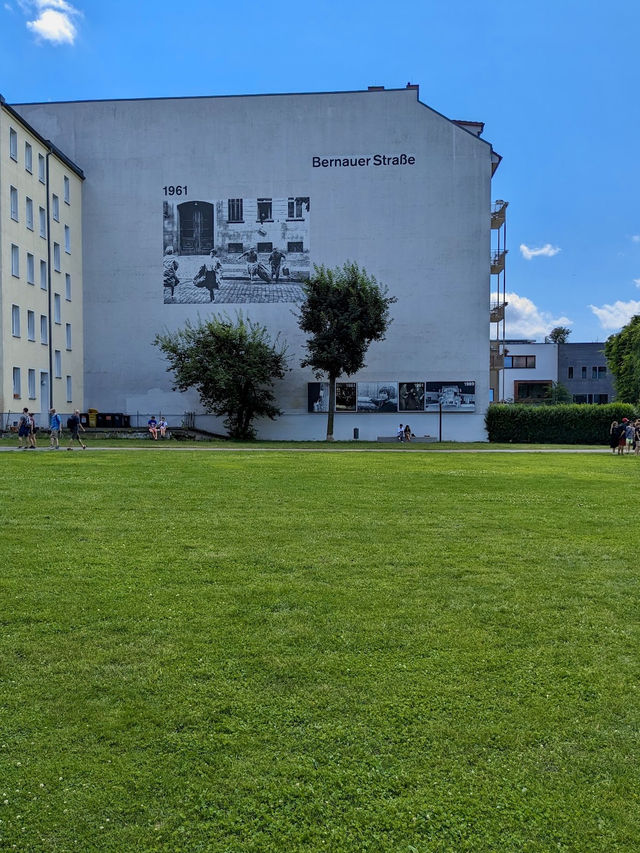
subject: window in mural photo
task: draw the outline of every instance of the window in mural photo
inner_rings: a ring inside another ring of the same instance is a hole
[[[425,403],[425,389],[424,382],[401,382],[399,385],[399,411],[424,411]]]
[[[442,411],[457,412],[473,411],[475,407],[475,382],[449,382],[425,382],[425,411],[438,411],[442,406]]]
[[[370,413],[392,412],[396,412],[398,407],[398,392],[397,383],[387,382],[359,382],[357,385],[357,411],[361,413],[372,412]]]
[[[346,412],[349,411],[355,412],[357,400],[356,383],[336,383],[336,404],[335,408],[337,412],[342,411]]]
[[[163,199],[163,292],[165,304],[232,304],[273,302],[298,303],[304,300],[302,284],[311,272],[309,239],[310,198],[306,197],[204,199],[195,197],[191,186],[184,186],[169,199]]]

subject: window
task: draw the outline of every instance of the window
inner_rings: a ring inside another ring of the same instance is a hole
[[[228,243],[228,253],[232,254],[234,253],[243,254],[243,243]]]
[[[569,379],[573,379],[574,377],[574,370],[573,366],[569,366],[567,370],[567,378]]]
[[[33,202],[31,198],[27,197],[25,204],[25,212],[26,226],[29,230],[33,231],[34,227],[33,210]]]
[[[53,248],[53,262],[54,270],[60,273],[61,267],[61,256],[60,245],[54,241]]]
[[[536,356],[525,355],[521,356],[504,356],[504,368],[530,369],[536,368]]]
[[[72,402],[72,378],[69,374],[66,377],[66,402]]]
[[[16,187],[10,186],[10,213],[11,217],[14,221],[18,221],[18,192]]]
[[[35,313],[31,310],[27,310],[27,336],[29,341],[35,341]]]
[[[606,375],[606,366],[592,366],[592,379],[598,380],[599,379],[603,379]]]
[[[35,369],[28,369],[28,393],[29,399],[36,399],[36,374]]]
[[[55,378],[62,378],[61,356],[61,352],[58,350],[54,350],[54,374]]]
[[[61,323],[61,303],[60,294],[54,292],[54,321],[57,325]]]
[[[27,253],[27,258],[26,277],[27,283],[34,285],[35,283],[35,261],[34,257],[31,253]]]
[[[596,394],[598,395],[594,395],[594,402],[597,404],[607,404],[608,402],[608,395],[606,394]]]
[[[68,177],[64,176],[63,180],[64,184],[64,201],[66,204],[70,204],[70,182]]]
[[[11,267],[12,275],[19,278],[19,250],[18,246],[11,244]]]
[[[516,402],[532,402],[530,403],[540,402],[546,397],[552,386],[551,380],[540,380],[542,381],[525,382],[514,381],[514,398]]]
[[[39,232],[41,237],[46,239],[47,234],[46,219],[46,213],[45,208],[39,207]]]
[[[21,381],[20,368],[14,367],[13,370],[13,398],[20,398],[21,394]]]
[[[12,305],[12,335],[15,337],[20,337],[20,310],[18,305]]]
[[[288,198],[288,219],[294,219],[298,220],[303,219],[303,211],[309,211],[309,197]]]
[[[586,366],[582,366],[581,369],[581,377],[582,379],[586,379],[587,377],[587,370]]]
[[[303,252],[303,241],[289,241],[287,244],[287,253],[299,253]]]
[[[272,221],[272,199],[268,198],[259,198],[257,201],[257,213],[259,222]]]
[[[65,252],[69,254],[71,252],[70,237],[70,230],[69,226],[65,225],[64,227],[65,243]]]
[[[48,323],[46,315],[40,315],[40,334],[41,344],[46,345],[48,344]]]
[[[30,143],[25,141],[25,169],[30,173],[32,173],[33,161],[33,156],[32,147]]]
[[[52,216],[55,221],[59,221],[59,199],[57,195],[53,194],[52,197]]]
[[[42,154],[38,154],[38,177],[40,182],[44,184],[45,182],[45,158]]]
[[[273,248],[273,244],[270,242],[258,242],[257,245],[257,253],[268,253],[272,252]]]
[[[71,324],[67,323],[65,328],[66,334],[66,349],[71,351],[72,347],[72,339]]]
[[[67,273],[65,276],[65,301],[71,301],[71,276]]]
[[[41,260],[40,263],[40,288],[46,292],[48,284],[47,279],[47,266],[45,261]]]
[[[17,153],[18,143],[17,132],[12,128],[10,128],[9,135],[9,152],[11,159],[17,161]]]
[[[239,198],[240,199],[228,199],[228,222],[243,222],[243,199]]]

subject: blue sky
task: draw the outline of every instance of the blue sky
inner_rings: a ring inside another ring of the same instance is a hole
[[[611,0],[607,5],[593,0],[538,0],[534,3],[506,0],[435,0],[386,2],[277,0],[238,0],[234,3],[154,0],[0,0],[0,92],[9,103],[53,100],[352,90],[375,84],[395,88],[418,82],[421,100],[450,118],[485,121],[484,136],[504,158],[493,182],[493,197],[509,200],[507,288],[509,295],[507,335],[541,339],[554,324],[570,325],[573,341],[603,340],[640,310],[640,172],[638,165],[640,118],[640,5],[633,0]]]

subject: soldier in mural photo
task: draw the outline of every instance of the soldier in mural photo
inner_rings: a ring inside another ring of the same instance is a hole
[[[179,266],[177,261],[174,256],[172,246],[167,246],[165,250],[165,256],[163,260],[163,287],[170,289],[170,294],[173,299],[174,293],[174,289],[178,286],[180,282],[177,275],[177,271]]]
[[[258,274],[259,258],[255,248],[252,247],[240,255],[240,260],[245,257],[247,258],[247,270],[250,281],[253,281],[253,277]]]
[[[278,248],[274,248],[269,256],[269,262],[271,269],[271,275],[273,280],[277,283],[279,280],[282,261],[286,258],[286,254]]]
[[[215,302],[215,290],[219,289],[222,276],[222,264],[220,260],[217,256],[217,250],[212,249],[210,253],[210,259],[200,267],[200,269],[194,278],[193,282],[196,287],[205,287],[209,292],[210,302]]]

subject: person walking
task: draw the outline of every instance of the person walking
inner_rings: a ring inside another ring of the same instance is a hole
[[[17,450],[26,449],[28,444],[29,426],[28,410],[25,406],[19,420],[18,425],[18,445]]]
[[[28,449],[36,449],[36,427],[34,414],[31,412],[27,412],[29,430],[28,439]]]
[[[617,420],[614,420],[610,426],[610,446],[612,450],[613,454],[615,454],[618,446],[619,438],[619,424]]]
[[[274,248],[268,258],[271,269],[271,274],[276,283],[279,282],[280,272],[282,261],[286,258],[286,254],[278,248]]]
[[[56,412],[55,408],[50,408],[49,413],[50,417],[49,421],[50,429],[50,443],[51,449],[60,449],[59,441],[62,430],[62,425],[60,415]]]
[[[84,444],[80,438],[79,433],[81,429],[84,433],[85,430],[81,423],[79,410],[77,408],[67,421],[67,426],[71,433],[67,450],[71,450],[73,449],[72,445],[74,440],[77,440],[83,449],[86,449],[86,444]]]
[[[636,456],[640,455],[640,419],[635,420],[635,432],[634,447],[634,451]]]

